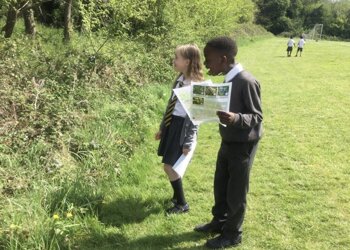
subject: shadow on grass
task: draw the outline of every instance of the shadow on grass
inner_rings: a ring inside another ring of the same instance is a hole
[[[127,245],[127,240],[122,234],[108,233],[107,234],[103,232],[99,231],[91,231],[88,237],[83,237],[79,240],[75,242],[74,246],[76,249],[93,250],[97,249],[101,250],[116,249],[125,249],[124,245]]]
[[[154,235],[141,238],[131,241],[127,242],[127,244],[122,246],[124,250],[125,249],[170,249],[168,248],[175,249],[205,249],[202,243],[195,243],[200,241],[208,235],[193,232],[183,232],[185,233],[176,234],[168,235],[170,234],[160,235]],[[175,246],[181,243],[189,243],[192,242],[191,246],[185,247]]]
[[[176,234],[154,235],[148,236],[133,240],[127,240],[123,235],[119,234],[109,235],[105,235],[104,238],[100,235],[94,235],[93,237],[83,240],[79,246],[85,249],[99,249],[103,250],[122,249],[160,249],[201,249],[206,249],[203,244],[198,242],[207,236],[196,232],[183,232],[185,233]],[[184,243],[191,243],[192,241],[192,246],[182,247],[177,245]]]
[[[159,207],[159,202],[152,200],[143,200],[139,197],[122,197],[124,198],[119,198],[107,204],[103,204],[99,216],[99,220],[106,225],[119,227],[125,224],[140,223],[145,219],[152,214],[161,212],[161,207]]]
[[[98,191],[92,189],[90,185],[85,185],[85,183],[78,181],[74,183],[67,182],[60,187],[60,188],[49,193],[47,195],[43,201],[42,205],[48,212],[51,216],[54,212],[61,211],[69,211],[71,206],[80,209],[84,209],[86,214],[98,214],[102,204],[103,198],[104,200],[103,194]]]

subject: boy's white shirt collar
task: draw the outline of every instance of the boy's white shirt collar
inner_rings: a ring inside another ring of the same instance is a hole
[[[243,71],[243,67],[240,63],[236,63],[238,64],[235,64],[233,68],[225,75],[225,79],[224,82],[226,82],[226,83],[232,79],[239,73],[242,71]]]

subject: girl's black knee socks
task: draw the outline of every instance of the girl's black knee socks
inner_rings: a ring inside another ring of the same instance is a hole
[[[180,178],[174,181],[171,181],[171,184],[174,191],[174,197],[176,198],[178,206],[179,205],[185,205],[186,203],[186,202],[183,189],[182,183],[182,179]]]

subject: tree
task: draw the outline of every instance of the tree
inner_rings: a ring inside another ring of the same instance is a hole
[[[313,9],[312,11],[308,16],[305,21],[305,24],[309,26],[312,26],[317,23],[324,23],[328,20],[326,20],[329,15],[329,11],[324,5],[320,5],[319,7]]]
[[[344,36],[342,37],[349,39],[350,39],[350,9],[348,9],[347,15],[347,19],[344,30]]]
[[[17,12],[16,3],[15,1],[11,1],[8,8],[7,14],[6,23],[2,30],[5,32],[4,38],[10,38],[12,35],[17,19]]]
[[[32,36],[33,37],[35,36],[36,30],[34,16],[34,12],[32,8],[32,2],[30,1],[28,1],[28,3],[23,9],[23,15],[25,27],[25,33]]]
[[[285,16],[281,16],[283,17],[279,17],[270,28],[272,33],[277,34],[279,34],[285,31],[292,31],[293,29],[293,25],[291,19]]]
[[[289,8],[288,7],[286,16],[292,19],[297,18],[301,17],[300,16],[300,12],[301,13],[303,8],[303,4],[302,0],[291,0]]]
[[[33,37],[35,36],[36,31],[35,27],[34,12],[32,8],[32,2],[31,0],[25,1],[21,1],[11,0],[8,5],[7,16],[5,25],[2,29],[5,33],[4,37],[6,38],[10,38],[12,36],[15,25],[17,21],[17,17],[23,12],[23,16],[25,25],[25,32]]]
[[[71,38],[71,34],[72,24],[71,20],[72,6],[72,0],[67,0],[65,1],[64,16],[64,40],[65,42],[69,42]]]
[[[270,31],[274,33],[275,34],[277,34],[281,32],[281,27],[284,27],[283,23],[288,23],[289,25],[289,20],[285,18],[285,17],[287,10],[290,6],[290,0],[256,0],[257,5],[259,9],[259,12],[256,19],[257,19],[257,23],[261,24]]]

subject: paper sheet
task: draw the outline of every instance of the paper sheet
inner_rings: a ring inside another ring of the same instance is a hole
[[[178,160],[176,162],[172,168],[174,169],[177,174],[181,176],[182,179],[184,175],[189,164],[191,160],[196,147],[196,143],[197,142],[193,143],[191,151],[185,156],[183,153]]]
[[[173,90],[191,120],[196,126],[204,122],[216,121],[219,122],[219,119],[215,112],[220,110],[228,112],[229,111],[231,92],[231,83],[225,83],[217,84],[210,81],[207,81],[198,83],[192,82],[190,86],[179,88]]]

